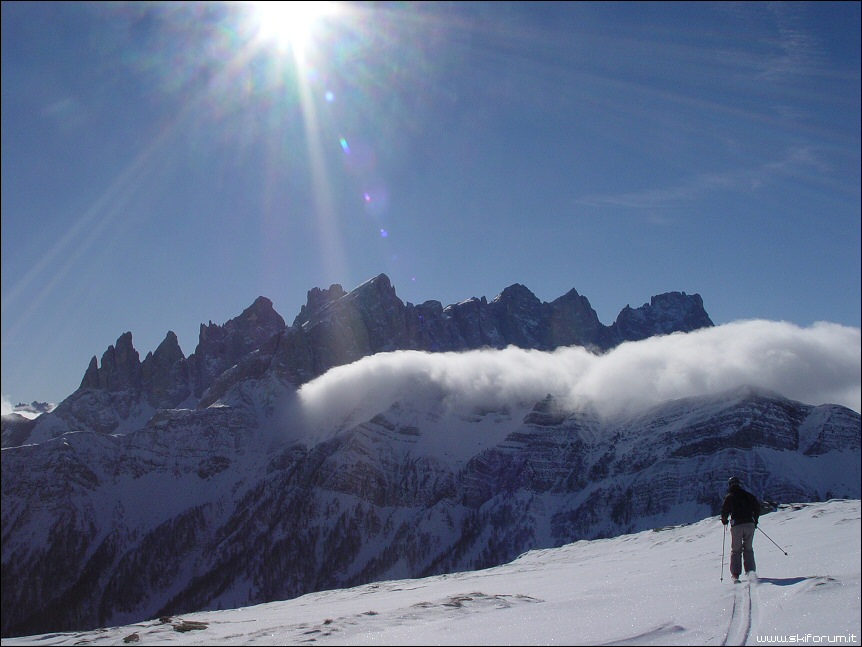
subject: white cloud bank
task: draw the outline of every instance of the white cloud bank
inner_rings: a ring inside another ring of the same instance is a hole
[[[518,403],[534,403],[549,393],[565,399],[574,406],[591,405],[607,416],[635,413],[647,407],[676,398],[716,394],[743,385],[765,388],[807,404],[840,404],[859,412],[862,407],[862,336],[859,329],[823,322],[806,328],[784,322],[754,320],[736,322],[684,334],[680,333],[624,344],[601,356],[575,346],[544,352],[510,347],[503,350],[480,350],[461,353],[427,353],[416,351],[384,352],[332,370],[301,388],[298,395],[306,413],[331,425],[352,415],[370,417],[397,402],[436,402],[455,411],[491,410]]]

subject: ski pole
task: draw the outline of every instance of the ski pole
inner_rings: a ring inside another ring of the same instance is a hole
[[[722,555],[722,561],[721,568],[720,581],[723,582],[724,563],[725,551],[725,546],[727,531],[727,526],[725,523],[724,528],[723,538]]]
[[[767,538],[768,539],[786,555],[788,555],[788,553],[782,548],[773,540],[758,526],[758,528]]]

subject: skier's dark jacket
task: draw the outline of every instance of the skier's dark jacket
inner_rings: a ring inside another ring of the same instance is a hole
[[[721,512],[722,523],[727,523],[728,517],[731,517],[731,525],[747,523],[752,523],[757,524],[760,513],[760,504],[757,498],[752,494],[735,484],[730,490],[723,500]]]

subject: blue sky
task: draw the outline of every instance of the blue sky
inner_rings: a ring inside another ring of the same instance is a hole
[[[513,282],[525,285],[546,302],[574,289],[588,298],[603,323],[610,325],[624,306],[638,307],[662,291],[698,292],[715,324],[758,318],[809,326],[818,320],[860,327],[860,3],[330,3],[330,11],[305,29],[306,45],[281,41],[251,3],[2,3],[2,395],[12,401],[61,400],[77,388],[89,361],[129,330],[142,359],[173,329],[186,356],[195,351],[200,323],[225,323],[263,294],[290,325],[312,287],[353,286],[386,272],[403,301],[454,303],[473,296],[493,297]]]

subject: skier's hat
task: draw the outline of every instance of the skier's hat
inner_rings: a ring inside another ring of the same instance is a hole
[[[739,486],[741,483],[740,479],[735,476],[728,479],[728,486],[730,487],[735,486]]]

